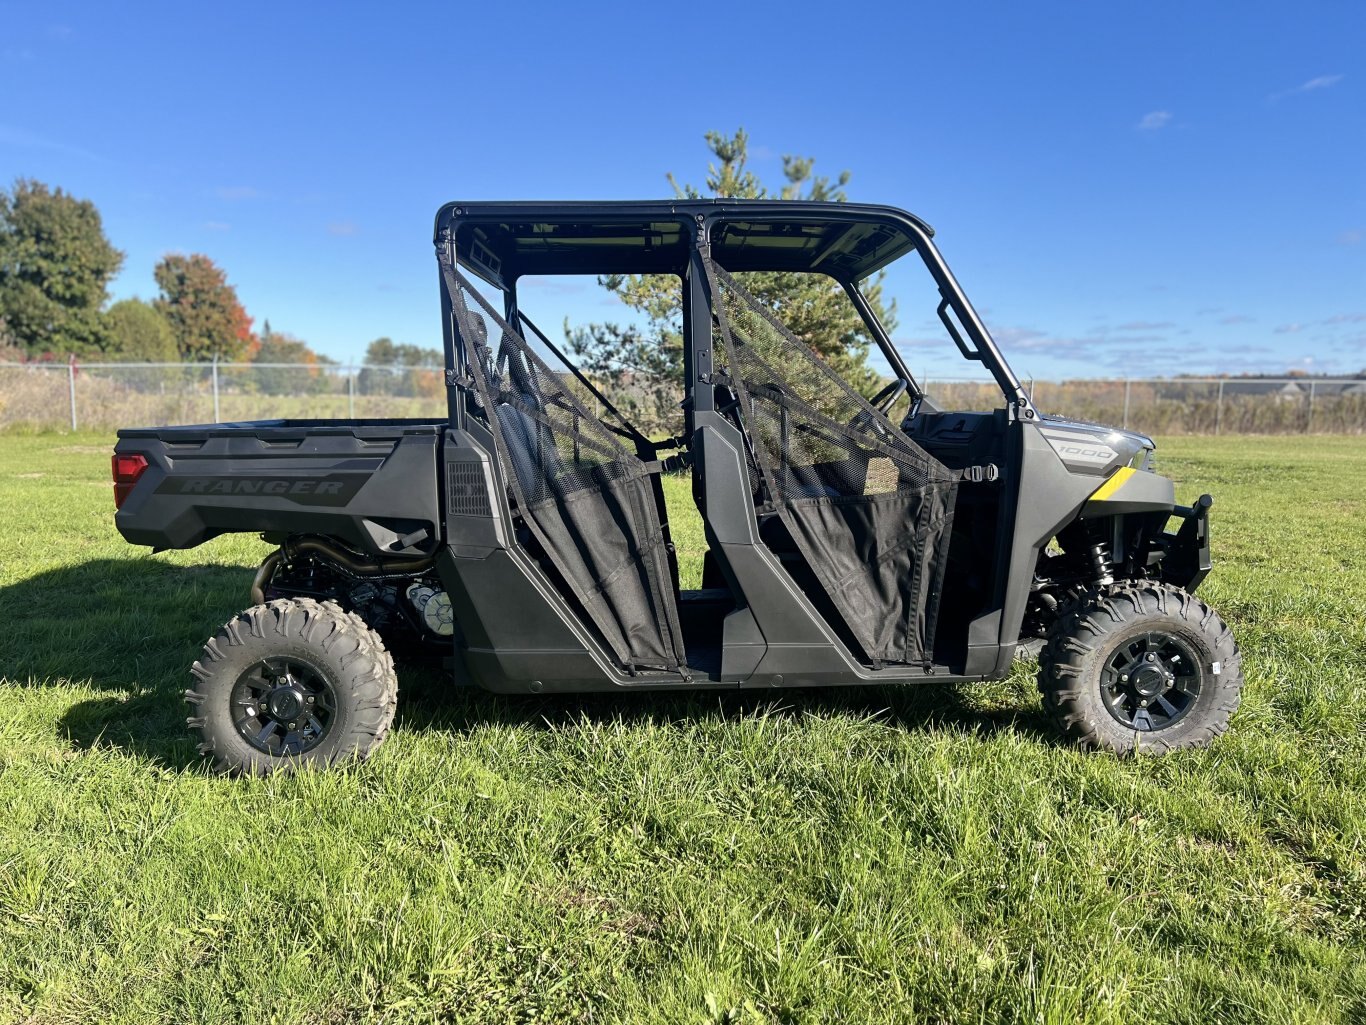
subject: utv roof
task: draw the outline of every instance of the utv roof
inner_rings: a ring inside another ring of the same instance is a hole
[[[456,242],[457,260],[500,288],[526,275],[682,272],[687,263],[691,240],[700,224],[709,226],[712,257],[730,271],[820,271],[844,280],[859,281],[914,248],[920,238],[934,235],[928,223],[905,211],[884,205],[759,199],[677,199],[648,201],[532,201],[454,202],[443,205],[436,216],[435,237],[439,245],[447,231]]]

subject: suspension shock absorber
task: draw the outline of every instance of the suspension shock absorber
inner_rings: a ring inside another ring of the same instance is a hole
[[[1093,535],[1086,549],[1093,584],[1100,586],[1108,586],[1114,583],[1113,567],[1110,558],[1109,546],[1102,540],[1095,539]]]

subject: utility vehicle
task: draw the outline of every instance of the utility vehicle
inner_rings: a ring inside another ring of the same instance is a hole
[[[1041,640],[1038,679],[1046,708],[1064,734],[1083,746],[1123,753],[1204,746],[1226,728],[1242,687],[1237,644],[1217,614],[1193,594],[1209,570],[1208,496],[1178,507],[1172,482],[1152,471],[1153,441],[1132,432],[1040,414],[941,257],[926,222],[890,206],[790,201],[682,200],[646,202],[470,202],[442,206],[435,223],[448,413],[431,420],[281,420],[121,430],[113,458],[118,528],[128,541],[158,549],[192,547],[225,532],[259,532],[276,547],[256,573],[249,606],[209,640],[193,669],[189,723],[220,770],[249,773],[368,756],[394,718],[396,677],[390,650],[442,654],[454,680],[509,694],[695,688],[769,688],[1002,679],[1023,643]],[[680,433],[663,441],[638,428],[530,321],[519,284],[548,275],[665,274],[681,303]],[[977,411],[943,410],[915,377],[875,314],[867,283],[888,266],[926,281],[947,348],[988,376],[994,398]],[[790,327],[803,313],[765,300],[759,284],[775,275],[819,275],[831,301],[849,304],[892,375],[868,398]],[[707,541],[700,590],[681,590],[660,474],[687,474]]]

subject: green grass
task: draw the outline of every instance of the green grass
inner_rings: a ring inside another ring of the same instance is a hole
[[[194,551],[153,556],[123,544],[112,528],[106,437],[41,435],[0,441],[0,1022],[678,1021],[683,1022],[1366,1021],[1366,442],[1356,438],[1182,439],[1158,450],[1183,499],[1213,492],[1216,569],[1205,592],[1230,621],[1245,651],[1246,697],[1232,732],[1208,752],[1128,762],[1058,747],[1040,712],[1028,665],[997,686],[515,700],[453,689],[433,673],[404,672],[397,729],[369,765],[330,773],[243,782],[207,776],[183,727],[186,668],[203,640],[245,600],[252,567],[266,549],[252,538],[224,538]],[[678,526],[685,572],[697,572],[697,527]]]

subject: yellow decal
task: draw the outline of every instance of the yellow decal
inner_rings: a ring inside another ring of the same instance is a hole
[[[1119,489],[1136,471],[1130,467],[1121,467],[1099,488],[1090,496],[1089,501],[1104,501],[1110,499]]]

